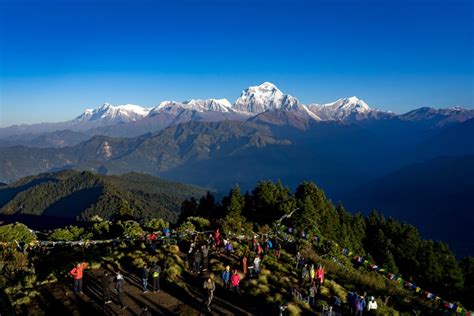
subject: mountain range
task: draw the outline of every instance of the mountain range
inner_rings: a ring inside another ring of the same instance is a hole
[[[154,107],[142,107],[134,105],[115,106],[107,104],[93,110],[88,110],[68,122],[15,126],[0,129],[0,182],[10,183],[23,177],[66,169],[85,170],[105,175],[123,174],[138,172],[226,192],[232,185],[239,184],[243,190],[254,187],[256,182],[267,179],[278,180],[293,187],[305,179],[315,181],[335,201],[341,201],[353,210],[369,211],[373,208],[400,219],[419,224],[421,231],[429,237],[442,238],[452,243],[459,255],[474,253],[474,245],[467,229],[451,235],[438,233],[446,221],[440,216],[427,216],[430,208],[441,204],[439,197],[448,198],[449,194],[443,195],[425,184],[459,182],[458,191],[467,190],[472,182],[468,172],[448,173],[442,164],[432,163],[438,159],[448,159],[453,166],[459,161],[461,167],[474,160],[474,111],[457,107],[446,109],[420,108],[401,115],[371,108],[362,100],[355,97],[343,98],[328,104],[303,104],[294,97],[283,93],[274,85],[268,82],[244,90],[234,104],[224,99],[178,101],[165,101]],[[470,214],[473,208],[465,195],[456,197],[456,214]],[[391,195],[395,200],[410,195],[423,196],[423,200],[409,199],[410,207],[402,203],[393,203],[393,199],[373,197],[377,195],[386,197]],[[464,216],[455,216],[450,224],[465,220]],[[417,185],[410,185],[403,181],[411,181]],[[417,172],[425,169],[432,172]],[[452,186],[445,190],[455,190]]]

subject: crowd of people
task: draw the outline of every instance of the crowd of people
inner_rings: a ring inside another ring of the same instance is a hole
[[[186,265],[193,274],[204,277],[203,287],[203,307],[210,312],[216,288],[216,283],[209,271],[209,258],[211,254],[218,256],[225,256],[230,264],[226,265],[219,275],[224,289],[239,296],[241,295],[240,286],[241,276],[255,278],[260,274],[262,261],[266,255],[271,255],[280,260],[282,246],[278,238],[271,238],[267,236],[259,237],[255,234],[249,241],[247,249],[237,260],[230,260],[236,257],[232,242],[216,228],[211,234],[195,234],[188,243],[188,250],[185,257]],[[321,288],[325,281],[325,268],[321,265],[317,265],[307,260],[297,251],[294,257],[294,270],[300,277],[299,283],[291,288],[291,294],[294,300],[307,302],[311,308],[316,309],[316,303],[321,296]],[[124,299],[124,278],[120,271],[116,271],[114,278],[106,271],[102,276],[100,282],[102,288],[103,300],[104,305],[112,303],[111,291],[115,290],[118,305],[123,309],[127,308]],[[355,292],[350,292],[347,298],[348,304],[352,315],[375,315],[377,310],[377,302],[373,296],[368,297],[366,293],[360,295]],[[160,279],[163,268],[156,262],[149,267],[145,264],[141,270],[141,285],[143,293],[147,293],[151,290],[155,293],[160,293]],[[69,272],[74,280],[73,286],[75,294],[82,294],[82,279],[87,263],[79,263]],[[341,298],[334,296],[330,300],[330,305],[322,311],[327,315],[340,315],[341,307]],[[145,239],[151,243],[151,250],[156,252],[157,242],[156,235],[150,235]],[[142,315],[150,315],[149,307],[143,306]],[[284,315],[287,306],[283,303],[280,307],[280,314]],[[169,239],[169,230],[163,235]]]

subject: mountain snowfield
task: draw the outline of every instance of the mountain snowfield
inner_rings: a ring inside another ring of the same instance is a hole
[[[257,86],[252,86],[244,90],[233,105],[226,99],[193,99],[182,102],[176,101],[163,101],[159,105],[152,108],[147,108],[136,105],[129,104],[116,106],[106,103],[97,109],[93,110],[89,109],[75,119],[76,122],[92,121],[96,120],[129,122],[165,113],[173,115],[179,114],[182,110],[186,110],[200,112],[234,113],[246,116],[254,116],[261,113],[272,110],[277,110],[290,111],[295,113],[318,121],[325,120],[343,120],[352,117],[362,118],[373,112],[387,113],[370,108],[364,101],[355,97],[340,99],[334,102],[322,105],[316,104],[304,105],[296,98],[288,94],[285,94],[273,84],[269,82],[265,82]]]

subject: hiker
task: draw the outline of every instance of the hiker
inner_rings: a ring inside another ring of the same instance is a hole
[[[367,310],[369,315],[376,315],[378,306],[377,307],[377,302],[375,300],[374,296],[371,296],[367,305]]]
[[[148,270],[146,263],[143,267],[142,272],[142,287],[143,293],[147,293],[148,292],[147,288],[149,275],[149,268]]]
[[[296,260],[295,264],[295,268],[298,269],[300,267],[301,255],[299,251],[298,251],[296,255],[295,261]]]
[[[244,275],[248,274],[247,273],[247,254],[244,254],[242,260],[242,270]]]
[[[315,275],[316,279],[316,283],[319,291],[321,286],[324,284],[324,280],[325,272],[322,266],[323,265],[319,265]]]
[[[273,245],[270,239],[268,237],[265,242],[265,254],[268,254],[270,250],[271,248],[272,250]]]
[[[225,246],[225,250],[227,255],[230,256],[230,255],[233,251],[233,246],[231,242],[229,241],[228,240]]]
[[[363,296],[359,296],[356,300],[355,304],[356,310],[356,315],[358,316],[362,316],[365,309],[366,305],[365,297]]]
[[[210,306],[212,302],[213,297],[213,293],[215,289],[215,283],[210,276],[204,283],[203,287],[206,291],[207,299],[207,309],[210,313],[211,309]]]
[[[100,281],[102,288],[102,292],[103,296],[104,304],[108,304],[112,302],[111,299],[110,295],[110,291],[112,283],[112,280],[108,272],[106,271],[102,276],[100,280]]]
[[[202,244],[201,251],[203,263],[203,271],[207,271],[208,267],[208,261],[209,250],[207,246],[207,245],[204,244],[203,246]]]
[[[240,280],[240,275],[239,275],[237,270],[234,270],[234,272],[231,277],[232,288],[239,296],[240,294],[239,286]]]
[[[275,256],[277,259],[278,260],[280,259],[281,251],[282,246],[281,245],[278,241],[278,239],[276,239],[275,244],[276,244],[275,247]]]
[[[215,232],[214,233],[214,238],[216,246],[216,251],[219,252],[219,248],[221,243],[220,237],[221,237],[220,235],[219,228],[216,228]]]
[[[302,269],[301,278],[301,285],[303,286],[305,282],[308,275],[308,273],[307,264],[305,264]]]
[[[199,250],[195,250],[194,253],[194,262],[193,267],[194,273],[198,274],[200,273],[201,261],[201,254]]]
[[[152,316],[151,312],[150,312],[148,307],[146,304],[142,309],[142,313],[141,311],[140,316]]]
[[[155,263],[151,271],[152,277],[153,288],[153,292],[158,293],[160,292],[160,277],[159,279],[162,270],[160,266],[156,263]]]
[[[86,267],[87,267],[87,263],[83,262],[84,263],[77,263],[76,267],[73,268],[70,272],[74,279],[74,292],[75,294],[79,293],[82,294],[82,286],[83,272]]]
[[[252,250],[253,252],[257,252],[257,246],[258,242],[257,237],[258,236],[254,235],[252,241]]]
[[[226,289],[230,289],[230,266],[226,266],[221,275],[221,277],[224,283],[224,288]]]
[[[309,272],[310,279],[310,283],[313,284],[315,283],[315,271],[314,264],[311,264],[311,266]]]
[[[127,307],[124,302],[124,278],[122,274],[118,270],[116,277],[116,288],[115,286],[118,296],[118,300],[120,305],[122,309],[126,309]]]
[[[254,260],[253,274],[256,276],[258,275],[260,271],[259,267],[260,263],[261,260],[259,255],[257,255]]]
[[[354,315],[356,309],[355,309],[357,297],[356,293],[352,292],[349,292],[347,295],[347,300],[350,310],[350,315]]]
[[[309,291],[309,303],[311,307],[315,307],[315,298],[318,292],[317,288],[313,282],[310,286]]]

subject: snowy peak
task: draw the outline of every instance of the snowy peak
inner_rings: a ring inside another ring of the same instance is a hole
[[[255,114],[261,113],[270,110],[278,109],[289,110],[298,106],[300,102],[291,95],[283,94],[273,83],[265,82],[257,86],[252,86],[243,91],[240,96],[236,101],[233,108],[237,111],[245,112]]]
[[[338,99],[337,101],[321,105],[319,104],[309,104],[308,109],[323,120],[358,120],[379,117],[386,115],[391,115],[391,114],[370,108],[368,104],[355,96]]]
[[[137,105],[130,104],[113,106],[115,105],[105,103],[96,109],[88,109],[84,111],[84,113],[74,119],[73,121],[78,122],[101,121],[114,122],[114,123],[121,122],[127,122],[136,121],[143,118],[147,116],[150,111],[150,109]]]
[[[173,113],[177,113],[183,109],[195,111],[200,112],[206,112],[210,111],[227,113],[232,111],[232,106],[227,99],[209,99],[205,100],[197,99],[192,99],[183,102],[171,101],[164,101],[150,111],[149,116],[155,115],[161,112]]]

